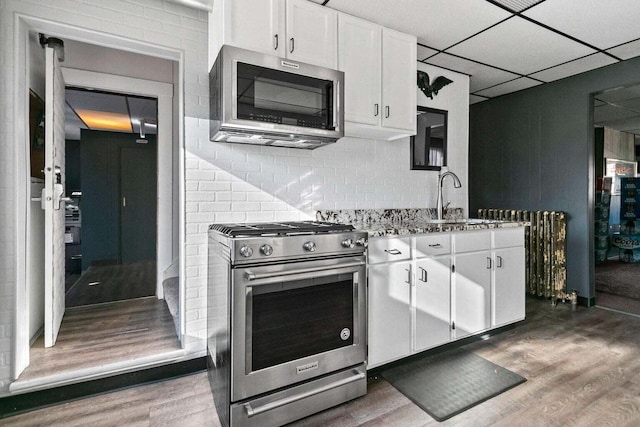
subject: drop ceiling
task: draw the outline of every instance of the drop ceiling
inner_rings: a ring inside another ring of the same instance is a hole
[[[640,55],[640,26],[637,22],[640,15],[640,0],[375,0],[311,0],[327,7],[366,19],[418,37],[418,59],[422,62],[470,75],[470,103],[475,103],[619,62]]]
[[[66,103],[65,122],[66,139],[80,139],[80,129],[86,129],[140,134],[140,127],[143,122],[143,134],[155,134],[157,130],[157,99],[75,88],[67,88],[65,96]]]
[[[614,129],[620,131],[636,135],[636,145],[640,144],[640,85],[622,88],[616,88],[599,93],[594,96],[594,124],[598,126],[602,126]]]

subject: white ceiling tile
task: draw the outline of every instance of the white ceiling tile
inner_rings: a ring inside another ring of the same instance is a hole
[[[640,0],[547,0],[523,13],[524,15],[601,49],[605,49],[640,37],[640,26],[637,21],[640,16]]]
[[[523,77],[477,92],[478,95],[489,97],[494,97],[528,88],[541,84],[540,82],[524,77]]]
[[[420,61],[432,56],[438,53],[438,51],[418,44],[417,49],[417,59]]]
[[[470,92],[475,92],[519,77],[518,75],[504,71],[451,55],[447,54],[440,54],[429,59],[426,63],[458,71],[470,75]]]
[[[640,112],[640,98],[632,98],[634,99],[630,99],[622,101],[617,102],[616,105],[618,105],[622,107]]]
[[[471,94],[469,96],[469,104],[473,104],[481,102],[487,100],[487,98]]]
[[[405,0],[383,1],[359,0],[330,0],[327,7],[331,8],[407,33],[417,36],[419,42],[438,49],[446,48],[510,16],[510,13],[486,1],[452,0]]]
[[[519,17],[514,17],[489,29],[482,33],[452,48],[451,52],[455,54],[522,74],[532,73],[567,61],[594,53],[594,50],[550,31]]]
[[[125,96],[84,90],[66,89],[65,99],[74,110],[88,110],[128,114],[128,111]]]
[[[635,116],[614,120],[605,121],[604,126],[612,128],[616,130],[628,132],[632,130],[640,128],[640,116]]]
[[[618,62],[614,59],[602,53],[598,53],[572,61],[568,63],[535,73],[529,75],[529,76],[548,82],[574,75]]]
[[[623,101],[634,99],[640,97],[640,85],[636,85],[634,86],[626,87],[622,87],[612,88],[597,94],[595,97],[605,102],[612,103],[619,103]]]
[[[498,3],[506,7],[515,12],[519,12],[545,0],[494,0]]]
[[[635,116],[639,113],[623,108],[612,105],[606,104],[605,105],[594,107],[594,123],[598,124],[602,124],[607,121],[620,119]]]
[[[620,46],[608,50],[606,51],[624,60],[632,58],[640,55],[640,40],[638,40],[633,42],[624,44]]]

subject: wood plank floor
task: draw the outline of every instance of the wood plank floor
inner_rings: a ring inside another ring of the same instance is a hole
[[[67,292],[65,299],[67,307],[72,307],[152,296],[156,294],[156,261],[143,261],[129,264],[101,265],[92,265],[71,287]]]
[[[39,338],[33,345],[30,352],[30,366],[20,375],[19,380],[31,379],[78,369],[93,367],[176,350],[180,347],[172,317],[164,301],[153,297],[80,307],[68,308],[65,313],[56,345],[50,348],[44,348],[43,337]]]
[[[560,305],[555,308],[546,300],[527,299],[527,320],[510,330],[486,340],[468,344],[466,348],[491,361],[526,377],[527,382],[442,423],[438,423],[381,378],[369,378],[368,395],[291,424],[296,427],[343,426],[553,426],[640,426],[640,318],[595,308],[571,310],[569,305]],[[20,426],[35,425],[60,426],[86,425],[192,426],[218,426],[206,375],[201,373],[187,377],[138,387],[85,399],[0,420],[0,425]]]

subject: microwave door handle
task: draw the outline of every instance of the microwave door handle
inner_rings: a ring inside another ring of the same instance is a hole
[[[340,97],[339,94],[341,89],[339,81],[336,81],[336,90],[334,90],[334,100],[333,117],[333,127],[334,129],[338,129],[337,113],[337,109],[342,107],[337,105]]]

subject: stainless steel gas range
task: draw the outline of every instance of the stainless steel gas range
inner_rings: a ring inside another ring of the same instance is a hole
[[[235,426],[273,426],[287,423],[366,394],[366,259],[367,235],[346,225],[307,221],[285,223],[215,224],[210,227],[208,242],[208,333],[207,346],[209,374],[217,410],[222,424]]]

